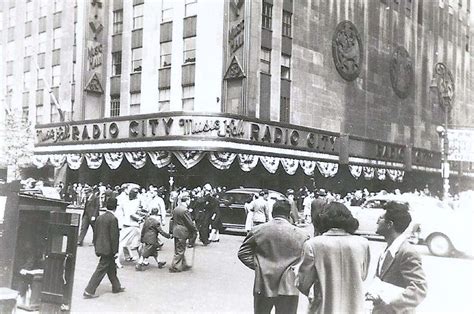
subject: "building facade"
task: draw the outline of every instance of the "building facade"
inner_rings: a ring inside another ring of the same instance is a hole
[[[354,178],[373,178],[380,186],[389,173],[417,185],[423,181],[435,184],[439,180],[440,140],[435,130],[444,120],[444,110],[429,96],[434,64],[444,62],[454,76],[455,102],[449,113],[449,127],[474,127],[472,30],[470,0],[416,1],[412,0],[336,1],[299,0],[159,1],[133,0],[35,1],[4,1],[0,16],[2,53],[5,66],[0,69],[5,106],[21,106],[26,115],[37,124],[37,164],[68,165],[71,180],[95,181],[100,176],[119,178],[115,174],[138,168],[133,164],[145,156],[150,162],[160,155],[164,162],[140,167],[163,177],[171,175],[165,166],[174,162],[184,172],[181,183],[193,176],[193,183],[209,180],[202,173],[203,168],[218,182],[224,170],[244,177],[255,185],[269,184],[269,172],[291,185],[308,185],[308,177],[336,185],[344,171]],[[473,169],[470,163],[453,163],[453,174],[461,177]],[[126,153],[115,170],[110,162],[112,153]],[[84,162],[78,166],[76,160],[102,163],[94,171]],[[49,85],[39,84],[42,77],[51,78]],[[64,122],[58,113],[58,105],[64,114]],[[58,99],[57,104],[50,96],[49,90]]]

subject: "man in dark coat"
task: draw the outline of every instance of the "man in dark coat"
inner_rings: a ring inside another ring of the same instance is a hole
[[[328,203],[325,197],[327,195],[325,190],[324,189],[314,190],[315,199],[312,201],[311,206],[311,218],[313,222],[315,218],[315,217],[321,213],[325,208],[328,204]],[[319,235],[320,231],[315,228],[314,231],[314,236]]]
[[[100,204],[99,202],[99,198],[96,192],[99,191],[94,191],[88,186],[84,188],[86,195],[86,200],[82,217],[81,225],[81,229],[77,245],[82,246],[85,237],[90,226],[91,226],[94,234],[95,221],[99,214],[99,208]]]
[[[300,258],[304,242],[309,239],[309,235],[289,222],[290,208],[289,202],[285,200],[279,200],[274,203],[272,214],[274,219],[253,228],[246,237],[238,252],[238,257],[244,265],[255,271],[254,288],[254,313],[270,313],[274,305],[277,313],[297,313],[299,291],[295,285],[295,276],[294,269]]]
[[[199,232],[199,237],[201,241],[204,245],[208,245],[210,243],[209,239],[210,227],[212,220],[212,216],[217,212],[219,204],[215,197],[212,194],[212,186],[209,184],[204,184],[203,190],[204,196],[200,198],[196,201],[196,207],[198,208],[197,221],[197,225]]]
[[[185,271],[191,268],[187,263],[185,258],[186,242],[189,238],[190,243],[194,243],[197,233],[197,229],[193,222],[190,214],[188,210],[188,207],[190,203],[190,199],[188,194],[183,194],[179,196],[181,204],[175,208],[173,212],[172,223],[173,227],[172,231],[174,239],[175,251],[173,259],[169,271],[174,273],[178,272]]]
[[[112,293],[118,293],[122,292],[126,289],[121,286],[119,279],[117,277],[117,268],[115,262],[115,258],[118,252],[119,242],[119,232],[118,221],[114,214],[114,212],[117,206],[117,201],[115,198],[111,198],[107,201],[106,208],[106,212],[97,218],[93,242],[95,246],[95,252],[98,257],[100,257],[99,263],[88,284],[83,294],[84,298],[88,299],[98,297],[95,292],[106,273],[112,285]]]

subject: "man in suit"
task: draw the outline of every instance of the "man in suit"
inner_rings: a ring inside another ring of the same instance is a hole
[[[95,247],[95,252],[98,257],[100,257],[99,263],[88,284],[83,294],[84,298],[88,299],[98,297],[95,292],[106,273],[112,285],[112,293],[118,293],[122,292],[126,289],[121,286],[119,279],[117,277],[117,267],[115,263],[115,258],[118,252],[119,242],[119,234],[118,221],[114,214],[114,212],[117,206],[117,201],[114,197],[107,200],[105,213],[97,218],[96,225],[96,229],[93,240]]]
[[[424,271],[423,272],[421,257],[416,250],[406,239],[404,232],[410,224],[411,218],[407,205],[394,202],[389,202],[384,206],[385,214],[378,219],[378,227],[376,232],[384,237],[387,242],[387,247],[380,257],[376,271],[376,277],[384,283],[392,284],[395,291],[400,291],[389,297],[371,290],[368,298],[373,300],[374,306],[373,313],[414,313],[417,306],[422,302],[426,295],[427,291],[427,283]]]
[[[311,218],[314,226],[314,219],[327,207],[328,203],[325,197],[327,195],[325,190],[324,189],[314,190],[315,199],[311,202]],[[315,226],[314,230],[314,234],[315,236],[320,234],[320,230],[317,230]]]
[[[171,224],[173,225],[172,232],[174,238],[175,250],[174,256],[169,271],[173,273],[189,270],[191,267],[187,263],[185,258],[186,242],[188,238],[190,243],[194,243],[198,231],[192,220],[191,216],[188,210],[190,202],[189,194],[184,193],[179,196],[180,205],[175,208],[174,210]]]
[[[85,186],[83,190],[86,194],[86,199],[84,207],[84,211],[82,217],[81,225],[81,229],[77,245],[82,247],[83,241],[85,237],[90,226],[91,226],[94,234],[95,223],[95,219],[96,220],[99,214],[99,210],[100,202],[98,195],[98,191],[92,190],[89,186]]]
[[[262,224],[271,220],[270,217],[270,213],[271,211],[269,207],[268,198],[268,190],[263,189],[259,193],[259,197],[253,200],[251,204],[251,209],[250,209],[253,213],[253,226],[256,226]]]
[[[238,252],[238,257],[244,265],[255,271],[254,290],[254,313],[270,313],[274,306],[277,313],[296,313],[298,305],[298,291],[295,285],[295,279],[294,266],[299,262],[304,242],[309,239],[309,235],[289,222],[290,208],[289,202],[285,200],[277,200],[273,206],[273,220],[255,227],[248,234]]]

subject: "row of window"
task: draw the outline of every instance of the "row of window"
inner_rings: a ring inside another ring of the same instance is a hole
[[[262,12],[262,28],[269,29],[267,30],[272,30],[272,13],[273,5],[270,3],[263,1]],[[292,13],[287,11],[283,10],[282,21],[282,35],[284,36],[291,37],[292,35]]]
[[[260,66],[260,72],[268,74],[272,73],[271,72],[271,50],[266,48],[261,47]],[[291,79],[290,74],[290,70],[291,56],[283,54],[282,54],[280,59],[281,63],[281,78],[290,80]]]
[[[8,13],[8,27],[12,27],[16,26],[17,19],[16,12],[16,7],[10,7]],[[27,22],[33,20],[34,3],[31,1],[26,2],[25,17],[25,21]],[[39,17],[45,17],[47,14],[47,6],[48,0],[39,0]],[[55,0],[53,4],[53,13],[61,12],[63,8],[63,0]]]
[[[189,86],[182,86],[182,107],[184,111],[190,111],[194,109],[194,85]],[[159,89],[158,111],[165,111],[169,110],[170,102],[170,88],[165,89]],[[141,93],[130,93],[130,115],[140,114]],[[120,95],[111,95],[110,112],[110,117],[120,116]]]

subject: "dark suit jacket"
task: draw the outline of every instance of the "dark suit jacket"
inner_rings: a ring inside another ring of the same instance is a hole
[[[183,239],[192,238],[198,232],[196,227],[193,222],[190,214],[187,208],[181,205],[174,209],[173,214],[173,228],[172,232],[174,237],[179,239]]]
[[[291,224],[286,220],[282,218],[276,218],[271,221],[257,226],[251,230],[245,239],[238,252],[238,256],[242,263],[248,267],[255,270],[254,295],[259,295],[269,297],[275,297],[279,295],[298,295],[299,293],[295,285],[295,275],[293,268],[299,260],[301,255],[304,242],[309,239],[309,235],[304,231]]]
[[[89,197],[86,200],[84,208],[84,214],[88,215],[90,217],[96,217],[96,219],[99,215],[99,200],[98,196],[94,193]]]
[[[95,226],[95,230],[94,234],[93,242],[95,246],[95,251],[97,256],[112,256],[118,253],[119,243],[119,232],[118,221],[114,214],[110,211],[106,211],[105,213],[101,215],[96,219]]]
[[[427,283],[425,274],[422,268],[422,264],[421,257],[412,245],[405,240],[391,262],[382,273],[378,273],[378,265],[376,275],[383,281],[400,287],[405,288],[404,292],[394,301],[387,305],[375,305],[372,313],[415,313],[415,309],[425,298],[427,291]]]

